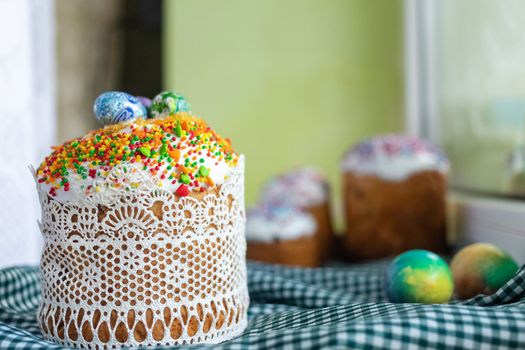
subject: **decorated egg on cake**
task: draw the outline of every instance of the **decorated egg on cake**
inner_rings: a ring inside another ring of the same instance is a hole
[[[518,271],[519,267],[516,261],[507,253],[498,247],[488,243],[477,243],[466,246],[456,254],[451,262],[451,267],[456,288],[456,293],[459,299],[471,298],[479,294],[484,294],[489,295],[493,293],[507,282]]]
[[[123,92],[113,91],[105,92],[98,96],[94,104],[94,112],[97,120],[104,125],[117,124],[123,122],[132,121],[140,117],[145,118],[147,117],[146,111],[138,99],[133,96]]]
[[[150,117],[155,118],[160,118],[180,112],[190,112],[190,106],[183,96],[177,93],[166,91],[155,96],[152,102],[150,109]]]
[[[151,99],[148,98],[143,96],[135,96],[136,98],[141,104],[145,113],[145,115],[147,115],[149,114],[149,110],[151,106],[152,102]]]
[[[446,303],[451,297],[453,292],[454,286],[452,275],[450,270],[446,262],[436,254],[425,250],[410,250],[396,257],[389,266],[386,273],[385,282],[385,288],[388,299],[392,302],[425,303],[429,304],[436,303]]]

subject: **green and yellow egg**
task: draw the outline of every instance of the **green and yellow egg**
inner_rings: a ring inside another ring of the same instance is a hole
[[[400,255],[394,259],[388,268],[386,273],[385,284],[386,293],[388,298],[391,302],[426,303],[430,304],[437,303],[444,303],[450,300],[454,289],[452,274],[446,262],[437,255],[429,251],[423,250],[410,250]]]

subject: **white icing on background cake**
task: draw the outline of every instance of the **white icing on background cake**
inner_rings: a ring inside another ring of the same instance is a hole
[[[316,230],[316,223],[312,215],[295,208],[289,206],[269,205],[264,205],[250,209],[247,213],[246,234],[247,241],[251,241],[270,243],[277,240],[290,240],[306,236],[312,236]]]
[[[262,202],[271,203],[279,203],[300,208],[304,208],[324,203],[328,200],[328,187],[325,178],[315,169],[308,167],[303,167],[292,170],[273,179],[263,188],[262,195]]]
[[[446,174],[449,170],[449,164],[448,160],[441,150],[427,141],[413,137],[402,135],[388,135],[370,139],[358,144],[348,151],[343,157],[341,164],[343,171],[354,172],[359,174],[374,175],[387,180],[394,181],[401,181],[413,174],[418,172],[430,170],[437,171]]]

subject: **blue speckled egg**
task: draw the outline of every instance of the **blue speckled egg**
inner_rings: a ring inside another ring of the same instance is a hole
[[[190,112],[190,105],[181,94],[168,91],[165,91],[155,96],[152,102],[150,110],[150,117],[155,118],[160,118],[180,112]]]
[[[119,123],[134,120],[139,117],[147,118],[147,111],[137,98],[124,92],[111,91],[109,92],[105,92],[98,96],[94,104],[94,112],[98,121],[104,125],[116,124]]]
[[[437,255],[429,251],[423,250],[410,250],[400,255],[394,259],[388,268],[385,278],[385,286],[388,299],[393,302],[426,303],[443,303],[449,301],[453,293],[454,285],[451,271],[446,262]]]

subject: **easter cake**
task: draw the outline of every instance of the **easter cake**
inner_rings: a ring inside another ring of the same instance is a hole
[[[426,141],[414,137],[399,135],[389,135],[367,140],[350,149],[342,158],[343,185],[343,200],[346,223],[346,230],[343,240],[346,257],[353,260],[373,259],[398,254],[406,250],[418,248],[441,252],[446,251],[446,193],[449,164],[445,156],[438,148]]]
[[[107,92],[95,100],[94,114],[104,127],[55,147],[34,173],[42,209],[41,229],[45,242],[41,259],[42,295],[38,315],[40,327],[45,337],[65,345],[94,348],[215,343],[230,339],[243,331],[246,325],[249,299],[246,281],[245,253],[244,166],[243,156],[235,153],[229,141],[218,135],[203,121],[190,113],[188,103],[179,94],[164,92],[151,101],[119,92]]]
[[[329,197],[329,188],[328,183],[323,175],[318,171],[311,167],[300,167],[291,170],[272,179],[266,184],[262,191],[261,202],[268,206],[290,206],[309,213],[315,221],[316,229],[313,239],[317,241],[314,255],[317,260],[316,265],[320,265],[330,257],[333,238],[330,209]],[[250,257],[250,248],[248,252]]]
[[[268,204],[260,204],[259,206],[249,209],[247,214],[246,235],[248,243],[247,255],[249,259],[261,262],[286,265],[308,267],[314,267],[319,265],[319,247],[316,235],[317,229],[314,217],[309,213],[288,205]]]

